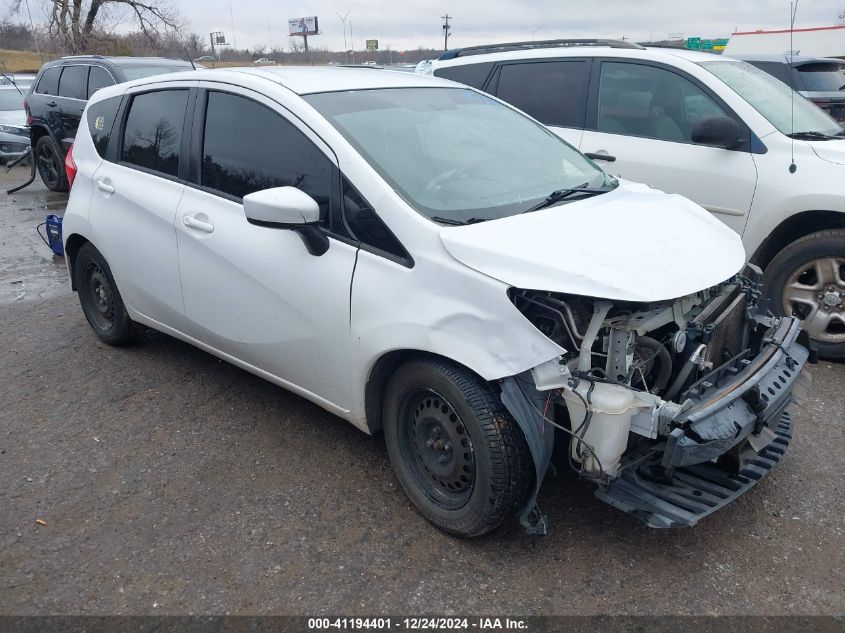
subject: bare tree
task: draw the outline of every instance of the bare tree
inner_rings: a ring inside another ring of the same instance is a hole
[[[103,22],[109,14],[119,22],[128,17],[136,24],[143,36],[151,41],[156,40],[163,32],[179,31],[182,25],[177,9],[171,0],[43,0],[48,21],[48,28],[52,37],[59,38],[68,52],[75,53],[87,52],[93,41],[100,39]],[[11,12],[17,12],[21,10],[24,0],[11,0]]]
[[[297,54],[303,52],[304,48],[304,43],[301,37],[290,37],[289,42],[290,49],[292,53]]]
[[[194,32],[190,32],[185,38],[184,44],[194,57],[204,55],[207,47],[205,38],[202,37]]]
[[[845,24],[845,11],[842,11],[838,16],[836,21],[840,24]]]

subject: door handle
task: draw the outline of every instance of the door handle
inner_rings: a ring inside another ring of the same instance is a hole
[[[584,155],[589,158],[593,160],[599,160],[609,162],[615,162],[617,157],[604,153],[595,153],[585,152]]]
[[[97,180],[96,183],[97,187],[99,190],[109,194],[113,194],[115,192],[115,188],[111,185],[101,180]]]
[[[191,228],[207,233],[211,233],[214,231],[214,227],[211,223],[199,220],[193,217],[189,216],[183,216],[183,223],[186,227]]]
[[[56,107],[58,104],[54,101],[52,101],[45,104],[49,107]]]

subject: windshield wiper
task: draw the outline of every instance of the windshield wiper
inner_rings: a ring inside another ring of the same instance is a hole
[[[430,219],[436,222],[449,225],[455,226],[459,226],[473,224],[483,222],[488,220],[485,218],[481,218],[473,217],[466,220],[461,220],[450,218],[446,218],[438,216],[434,216],[430,218]]]
[[[802,132],[796,132],[785,135],[790,138],[800,140],[832,140],[838,137],[821,132],[815,131],[804,131]]]
[[[546,199],[536,205],[525,210],[523,213],[527,213],[539,210],[545,208],[576,195],[581,195],[588,197],[605,193],[613,189],[605,188],[595,188],[587,187],[586,184],[576,187],[557,190],[553,191]]]

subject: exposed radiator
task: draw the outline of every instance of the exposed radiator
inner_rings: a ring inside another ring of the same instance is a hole
[[[745,326],[747,299],[746,295],[739,286],[735,286],[732,290],[716,298],[693,320],[705,333],[703,341],[707,346],[707,352],[704,360],[717,367],[742,351]]]

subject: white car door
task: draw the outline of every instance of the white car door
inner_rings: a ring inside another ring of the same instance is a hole
[[[178,205],[185,187],[182,180],[188,164],[182,142],[187,147],[188,135],[183,133],[193,83],[176,87],[171,84],[147,85],[129,92],[127,105],[123,110],[123,117],[115,122],[113,135],[119,134],[116,143],[94,174],[94,188],[90,214],[95,244],[109,263],[124,301],[129,308],[155,321],[177,328],[182,324],[183,307],[174,224]]]
[[[667,192],[681,194],[698,203],[740,234],[744,229],[756,187],[757,171],[748,143],[734,150],[695,144],[691,140],[692,129],[700,120],[729,116],[725,109],[702,88],[679,72],[642,63],[606,60],[601,63],[600,74],[587,124],[580,145],[581,152],[591,156],[605,155],[616,159],[612,162],[598,161],[608,172],[635,181],[643,182]]]
[[[326,223],[339,183],[335,157],[323,142],[273,101],[245,89],[230,87],[220,90],[212,84],[201,84],[197,100],[192,154],[199,166],[178,207],[176,226],[185,313],[190,324],[188,334],[277,383],[319,396],[327,406],[345,410],[349,409],[349,314],[350,288],[358,246],[332,238],[329,250],[320,256],[310,255],[299,234],[289,229],[255,225],[246,220],[241,199],[246,194],[273,187],[295,186],[316,199]]]

